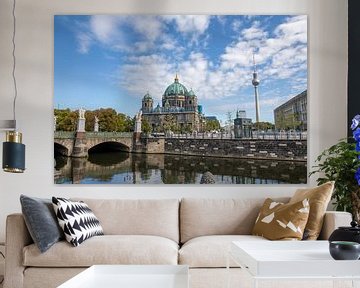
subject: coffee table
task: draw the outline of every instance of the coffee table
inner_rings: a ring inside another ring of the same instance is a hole
[[[237,241],[232,243],[229,254],[228,265],[228,271],[230,257],[242,268],[247,271],[248,276],[252,279],[250,286],[255,287],[259,287],[259,283],[266,280],[289,280],[294,281],[307,280],[322,281],[331,280],[333,287],[346,280],[348,287],[360,287],[360,260],[333,260],[329,252],[329,245],[328,241],[271,241],[257,242]],[[341,283],[339,287],[344,287]],[[303,287],[300,283],[299,287]]]
[[[170,288],[189,288],[188,266],[182,265],[94,265],[57,287],[60,288],[97,288],[101,287],[106,288]]]

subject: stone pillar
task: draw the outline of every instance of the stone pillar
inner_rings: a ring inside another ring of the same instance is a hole
[[[80,108],[79,111],[79,115],[77,128],[77,132],[85,132],[85,109]]]
[[[142,116],[142,112],[141,110],[136,114],[135,119],[135,125],[134,132],[137,133],[141,133],[141,126]]]
[[[77,129],[74,144],[73,151],[71,156],[74,157],[86,157],[88,156],[87,145],[86,147],[87,141],[85,131],[85,109],[80,108],[79,111],[79,116]]]
[[[133,136],[133,151],[136,152],[141,152],[142,147],[141,144],[141,125],[142,111],[140,110],[135,116],[135,124]]]
[[[98,120],[97,116],[95,116],[94,127],[94,132],[99,132],[99,118]]]
[[[76,137],[74,141],[74,145],[71,157],[81,158],[84,158],[88,156],[87,141],[85,132],[77,132],[76,135]]]

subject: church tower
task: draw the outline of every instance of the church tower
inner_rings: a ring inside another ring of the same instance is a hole
[[[148,91],[144,96],[142,100],[142,111],[143,113],[147,113],[152,112],[153,108],[153,99],[149,93]]]

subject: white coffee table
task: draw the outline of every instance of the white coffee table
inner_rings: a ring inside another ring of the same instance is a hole
[[[188,266],[182,265],[94,265],[57,287],[60,288],[125,288],[189,288]]]
[[[337,261],[332,258],[329,252],[329,245],[328,241],[263,241],[265,242],[244,241],[232,242],[229,255],[239,266],[248,272],[247,274],[252,278],[252,283],[253,287],[258,287],[260,280],[315,280],[319,281],[326,280],[332,280],[333,285],[340,280],[350,280],[350,287],[360,287],[360,260],[347,260]]]

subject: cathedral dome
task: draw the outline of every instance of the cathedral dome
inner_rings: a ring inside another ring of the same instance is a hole
[[[184,96],[188,94],[188,92],[185,86],[179,82],[177,74],[174,81],[174,83],[173,83],[167,87],[164,93],[164,96],[177,95],[184,95]]]
[[[143,100],[152,100],[152,98],[150,94],[148,93],[150,92],[148,92],[144,95]]]
[[[157,106],[154,111],[157,113],[160,113],[161,112],[161,108],[159,104],[157,104]]]
[[[191,88],[188,92],[187,96],[194,97],[196,96],[193,90]]]

